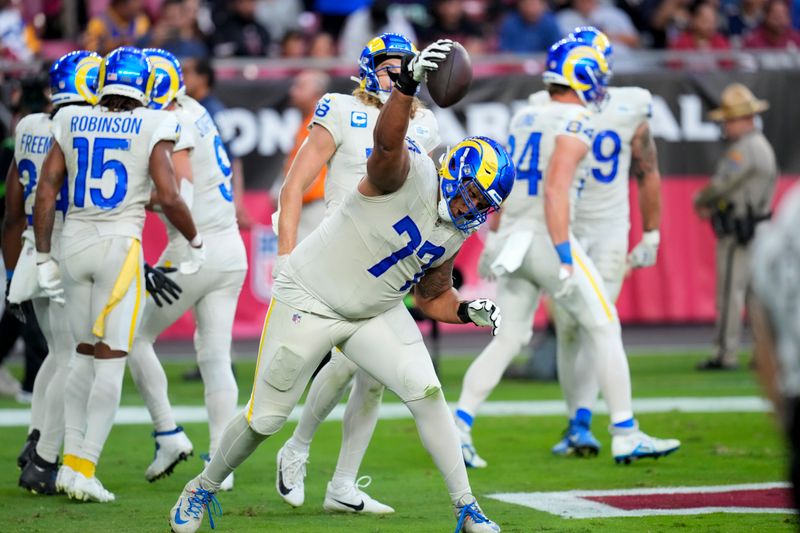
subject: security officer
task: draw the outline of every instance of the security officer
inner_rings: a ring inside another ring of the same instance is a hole
[[[702,189],[694,199],[695,210],[701,218],[709,218],[718,239],[716,259],[717,288],[716,293],[717,320],[714,356],[698,365],[700,370],[714,370],[735,368],[738,364],[737,359],[742,318],[750,277],[751,249],[750,244],[758,223],[769,218],[777,177],[776,157],[770,143],[756,126],[754,116],[768,109],[768,102],[756,98],[746,86],[735,82],[724,89],[721,98],[721,106],[709,114],[710,119],[722,123],[723,131],[729,145],[709,185]]]

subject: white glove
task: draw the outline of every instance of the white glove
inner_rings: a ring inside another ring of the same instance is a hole
[[[574,273],[573,267],[570,265],[561,264],[559,271],[559,281],[561,281],[561,287],[552,295],[556,299],[561,299],[569,297],[570,295],[575,289],[577,287],[578,281]]]
[[[198,247],[190,244],[188,251],[188,258],[179,265],[179,272],[184,275],[191,275],[197,273],[205,262],[206,254],[204,243],[201,241]]]
[[[284,254],[282,255],[278,255],[275,260],[273,264],[272,272],[272,276],[273,280],[276,279],[285,266],[290,254]]]
[[[480,278],[492,281],[497,277],[491,267],[493,263],[496,259],[500,250],[500,241],[497,236],[497,232],[490,231],[485,234],[484,246],[478,262],[478,271]]]
[[[660,234],[659,230],[651,230],[643,233],[641,240],[630,253],[627,258],[628,268],[632,269],[652,266],[656,264],[658,249],[660,242]]]
[[[427,73],[438,69],[440,63],[446,59],[453,47],[453,41],[448,39],[440,39],[429,45],[415,56],[408,64],[409,73],[414,81],[419,83],[426,80]]]
[[[60,272],[58,265],[52,258],[48,258],[47,260],[41,263],[37,263],[37,277],[39,286],[52,301],[61,305],[66,304],[63,296],[64,292]]]
[[[492,327],[492,336],[496,335],[501,322],[501,316],[499,307],[491,300],[487,299],[477,299],[467,302],[461,302],[458,309],[458,317],[465,323],[470,322],[481,327]]]

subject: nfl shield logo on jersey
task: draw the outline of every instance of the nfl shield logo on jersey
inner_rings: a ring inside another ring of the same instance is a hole
[[[265,304],[271,300],[271,291],[273,282],[272,271],[277,255],[278,239],[270,225],[253,224],[252,233],[252,250],[250,262],[251,286],[254,296]]]

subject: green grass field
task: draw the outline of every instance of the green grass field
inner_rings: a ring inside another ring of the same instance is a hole
[[[784,480],[786,453],[775,423],[769,415],[736,413],[714,414],[663,413],[639,415],[641,426],[651,434],[681,438],[684,448],[667,459],[617,467],[609,457],[608,417],[596,416],[595,432],[605,447],[597,459],[563,459],[551,457],[549,449],[563,430],[564,420],[558,416],[479,418],[474,431],[476,445],[491,467],[470,473],[473,489],[477,496],[498,492],[599,489],[765,482]],[[325,486],[333,471],[340,441],[340,423],[331,422],[323,424],[313,445],[306,483],[306,506],[293,510],[281,501],[274,489],[274,454],[291,432],[293,423],[263,445],[236,473],[236,489],[219,497],[225,514],[216,522],[219,531],[348,532],[452,532],[454,524],[443,482],[421,445],[411,420],[380,421],[361,472],[373,476],[370,494],[396,508],[396,514],[380,518],[365,516],[331,516],[321,509]],[[16,487],[18,473],[13,463],[25,436],[25,428],[0,429],[0,463],[7,466],[0,471],[0,531],[84,532],[107,531],[168,531],[167,514],[184,483],[203,467],[197,456],[179,466],[171,477],[149,485],[142,476],[152,454],[152,440],[147,426],[116,426],[109,440],[97,472],[107,488],[118,495],[115,504],[79,504],[62,497],[35,497]],[[717,514],[685,516],[572,520],[485,498],[480,499],[487,514],[510,532],[555,531],[796,531],[799,523],[794,516],[763,514]],[[749,370],[704,375],[693,370],[700,353],[671,356],[632,356],[631,361],[635,397],[702,396],[753,396],[759,390]],[[489,400],[559,399],[559,392],[556,384],[504,382]],[[179,376],[188,367],[187,363],[168,364],[171,398],[176,405],[202,405],[202,385],[182,382]],[[442,366],[442,380],[448,400],[455,401],[468,359],[446,359]],[[241,402],[246,401],[252,379],[253,363],[237,363]],[[185,426],[198,452],[207,446],[207,429],[202,423]],[[142,405],[129,380],[122,395],[124,405]],[[0,408],[18,407],[13,402],[2,400]],[[390,393],[385,401],[398,401]]]

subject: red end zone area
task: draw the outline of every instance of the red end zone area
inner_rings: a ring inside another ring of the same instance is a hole
[[[665,515],[680,515],[718,513],[794,513],[791,490],[787,483],[763,483],[757,484],[692,487],[665,487],[661,488],[595,491],[578,491],[492,494],[491,498],[508,503],[521,505],[567,518],[590,518]]]

